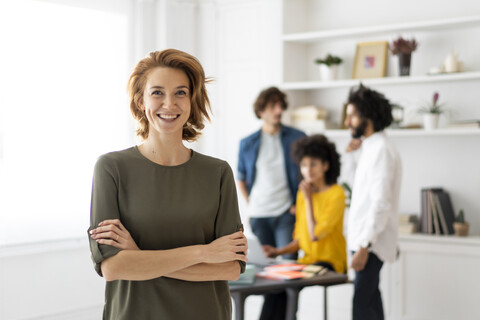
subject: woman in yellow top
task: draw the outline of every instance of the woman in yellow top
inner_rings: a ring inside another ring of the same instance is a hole
[[[299,186],[296,205],[296,220],[293,238],[291,243],[282,248],[277,248],[270,246],[263,246],[266,256],[271,257],[296,252],[301,249],[305,255],[298,259],[298,263],[320,265],[337,272],[346,273],[346,243],[343,234],[343,219],[345,207],[345,194],[343,188],[337,184],[337,179],[340,173],[340,157],[336,150],[335,145],[322,135],[314,135],[309,137],[302,138],[294,144],[292,152],[294,160],[299,164],[303,179]],[[260,319],[284,319],[286,293],[279,294],[270,294],[266,296]]]

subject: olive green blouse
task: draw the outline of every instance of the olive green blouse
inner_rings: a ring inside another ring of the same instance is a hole
[[[91,225],[89,230],[95,228],[104,219],[120,219],[141,250],[163,250],[199,244],[207,244],[220,237],[238,231],[241,227],[235,183],[231,169],[227,162],[192,151],[192,156],[190,160],[178,166],[164,166],[154,163],[143,156],[136,146],[125,150],[106,154],[98,159],[94,172],[91,208]],[[127,320],[138,319],[231,319],[231,301],[227,281],[215,281],[193,282],[164,277],[144,281],[132,281],[122,280],[106,282],[105,302],[103,319]],[[100,245],[89,237],[93,263],[96,271],[101,275],[100,265],[103,260],[116,254],[121,250],[107,245]],[[243,273],[246,264],[239,261]]]

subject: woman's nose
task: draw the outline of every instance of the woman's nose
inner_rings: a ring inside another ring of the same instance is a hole
[[[167,108],[169,108],[173,107],[175,102],[174,101],[174,97],[171,95],[167,94],[166,93],[165,98],[163,101],[163,106]]]

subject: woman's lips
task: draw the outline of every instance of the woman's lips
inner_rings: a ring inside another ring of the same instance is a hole
[[[181,115],[175,114],[157,114],[157,118],[158,117],[163,120],[168,121],[173,121],[179,117]]]

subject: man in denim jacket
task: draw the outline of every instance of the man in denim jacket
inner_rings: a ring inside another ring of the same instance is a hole
[[[295,202],[300,176],[299,169],[290,156],[292,143],[305,135],[302,131],[283,125],[281,119],[283,111],[287,109],[286,95],[277,88],[273,87],[264,90],[260,93],[254,105],[254,111],[257,117],[264,121],[260,130],[241,140],[240,145],[238,165],[238,181],[239,189],[247,201],[251,227],[253,232],[258,238],[262,245],[269,245],[277,247],[283,247],[292,241],[292,236],[295,220]],[[284,258],[295,259],[296,255],[288,255]]]

